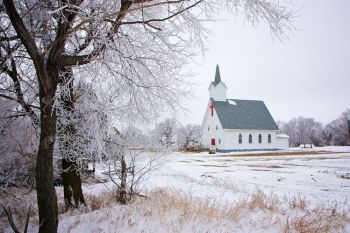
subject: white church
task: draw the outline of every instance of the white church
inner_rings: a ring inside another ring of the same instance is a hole
[[[227,99],[226,93],[227,87],[221,80],[219,68],[217,64],[214,82],[209,85],[209,100],[202,124],[202,144],[206,147],[219,152],[243,151],[258,150],[274,150],[287,149],[289,145],[289,136],[282,134],[278,134],[278,127],[263,101],[253,100]]]

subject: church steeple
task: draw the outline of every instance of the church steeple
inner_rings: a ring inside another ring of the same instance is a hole
[[[219,65],[216,66],[215,78],[213,83],[212,81],[209,87],[209,97],[215,101],[226,101],[226,91],[227,87],[226,86],[221,80],[220,72],[219,69]]]
[[[221,82],[221,78],[219,69],[219,65],[217,63],[216,68],[215,77],[214,84],[215,86],[219,83]]]

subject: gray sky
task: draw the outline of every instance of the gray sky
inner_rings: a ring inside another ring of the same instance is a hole
[[[267,106],[275,120],[287,121],[296,116],[312,117],[325,124],[339,116],[346,108],[350,108],[350,0],[293,0],[296,9],[300,9],[300,16],[295,19],[297,30],[288,33],[289,40],[279,41],[273,41],[267,26],[262,24],[256,28],[229,14],[221,15],[219,19],[225,19],[214,23],[208,23],[208,27],[211,31],[206,46],[208,50],[203,58],[200,54],[196,60],[201,65],[190,63],[188,70],[196,75],[188,79],[197,84],[194,88],[195,99],[187,100],[185,106],[190,110],[185,115],[180,113],[178,117],[182,124],[192,123],[201,124],[209,94],[207,89],[210,83],[214,78],[216,64],[220,65],[221,77],[228,87],[227,98],[263,100]]]

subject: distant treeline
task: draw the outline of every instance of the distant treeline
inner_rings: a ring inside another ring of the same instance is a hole
[[[287,134],[290,138],[289,142],[291,147],[298,146],[305,144],[312,144],[316,146],[332,145],[341,146],[347,145],[349,142],[349,128],[348,121],[350,117],[350,109],[346,109],[338,118],[325,125],[319,122],[312,118],[306,118],[301,116],[296,118],[291,119],[288,123],[279,121],[277,122],[282,133]]]

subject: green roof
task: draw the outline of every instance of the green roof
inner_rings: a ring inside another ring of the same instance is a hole
[[[217,113],[219,119],[223,129],[245,129],[268,130],[278,130],[278,127],[263,101],[251,100],[228,99],[227,101],[215,101],[211,100]]]

